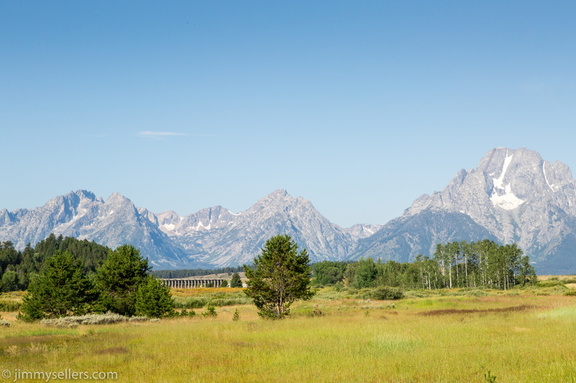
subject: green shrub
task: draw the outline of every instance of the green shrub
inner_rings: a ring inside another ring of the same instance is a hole
[[[557,279],[552,279],[544,281],[541,281],[537,282],[536,286],[539,287],[549,287],[560,286],[564,285],[564,281],[561,281],[556,278]]]
[[[176,308],[187,309],[195,309],[205,307],[209,301],[205,298],[201,297],[202,298],[192,297],[184,298],[180,297],[176,297],[175,299],[174,306]]]
[[[232,320],[235,321],[239,321],[240,319],[240,315],[238,309],[236,309],[233,316]]]
[[[184,317],[192,317],[196,315],[195,311],[193,310],[188,311],[187,309],[182,309],[180,313],[179,312],[179,316]]]
[[[564,292],[563,295],[566,296],[576,296],[576,290],[571,290]]]
[[[0,300],[0,311],[5,312],[16,312],[20,310],[21,306],[21,302],[10,300]]]
[[[395,300],[402,299],[404,296],[403,292],[399,289],[390,287],[379,287],[372,290],[371,298],[377,300]]]
[[[240,292],[207,292],[199,296],[189,297],[174,297],[174,307],[182,309],[196,309],[205,307],[209,305],[217,307],[242,305],[247,304],[251,304],[252,300],[246,296],[243,292],[239,291]]]
[[[206,310],[201,314],[205,317],[216,317],[217,315],[217,313],[214,306],[207,306]]]

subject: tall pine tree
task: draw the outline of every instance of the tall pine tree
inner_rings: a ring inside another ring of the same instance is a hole
[[[102,311],[111,311],[123,315],[133,316],[136,311],[136,293],[138,289],[145,281],[151,269],[148,264],[148,260],[140,256],[140,251],[131,245],[124,245],[110,252],[108,256],[102,265],[97,271],[95,278],[96,286],[100,294],[99,304]]]
[[[311,273],[307,251],[303,249],[299,254],[297,244],[287,235],[279,235],[269,239],[262,250],[261,255],[254,259],[254,269],[244,266],[248,282],[248,287],[244,292],[253,299],[259,311],[259,315],[265,318],[280,319],[288,315],[291,304],[298,299],[310,299],[314,294],[310,288],[310,279]]]
[[[83,272],[81,264],[70,253],[56,251],[47,261],[40,274],[30,284],[27,295],[23,298],[22,311],[22,318],[26,320],[33,320],[47,317],[58,317],[71,314],[78,315],[88,312],[91,304],[94,300],[93,287],[90,281]]]

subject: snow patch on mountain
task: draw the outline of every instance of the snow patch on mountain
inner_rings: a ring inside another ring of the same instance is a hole
[[[525,201],[517,197],[512,191],[510,183],[504,185],[504,179],[509,166],[514,156],[507,153],[505,158],[500,176],[493,179],[494,186],[490,200],[492,201],[493,205],[501,208],[505,210],[514,210],[524,203]]]

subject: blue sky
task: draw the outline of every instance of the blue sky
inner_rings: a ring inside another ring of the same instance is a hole
[[[117,191],[154,212],[174,210],[182,216],[218,204],[236,212],[244,210],[260,198],[280,187],[311,201],[329,220],[346,227],[356,223],[383,223],[400,215],[419,195],[442,189],[461,168],[474,168],[485,153],[495,147],[526,147],[540,152],[547,161],[560,160],[576,170],[576,1],[297,1],[36,1],[6,0],[0,1],[0,159],[1,172],[0,209],[33,208],[72,190],[87,189],[104,198]]]

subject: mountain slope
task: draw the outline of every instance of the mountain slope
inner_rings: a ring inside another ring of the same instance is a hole
[[[573,257],[576,222],[576,183],[567,165],[559,162],[552,163],[542,159],[538,153],[523,148],[515,150],[503,148],[498,148],[486,153],[476,169],[460,171],[443,191],[419,197],[401,218],[388,223],[380,232],[361,242],[356,256],[375,253],[380,249],[393,249],[397,237],[413,238],[404,245],[403,250],[394,250],[391,256],[400,260],[408,260],[419,251],[430,256],[434,251],[428,245],[440,239],[451,237],[455,240],[475,240],[490,237],[502,243],[517,243],[532,259],[540,272],[564,272]],[[432,228],[437,221],[442,222],[447,235],[438,235]],[[418,225],[418,221],[427,222]]]
[[[227,266],[248,263],[257,255],[267,239],[280,233],[290,235],[302,248],[306,248],[313,260],[340,259],[346,257],[355,246],[357,239],[379,228],[379,226],[357,225],[349,229],[343,229],[331,223],[317,211],[310,202],[300,197],[294,198],[289,195],[286,190],[278,190],[259,200],[246,211],[235,214],[221,207],[204,209],[190,216],[180,218],[169,212],[158,215],[162,229],[193,257],[218,266]]]

